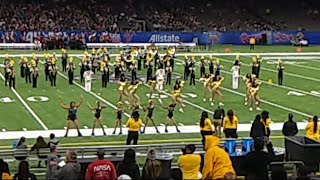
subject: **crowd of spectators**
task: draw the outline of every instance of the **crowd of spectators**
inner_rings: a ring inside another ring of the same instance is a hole
[[[284,11],[278,8],[276,2],[269,2],[264,6],[249,0],[239,2],[234,0],[226,1],[214,1],[202,0],[200,1],[184,0],[169,1],[171,0],[157,1],[135,0],[118,1],[114,0],[90,0],[86,1],[66,0],[54,0],[44,1],[36,0],[32,1],[22,0],[18,0],[6,1],[2,0],[0,10],[0,29],[6,31],[18,30],[23,31],[30,30],[53,31],[74,30],[103,31],[112,32],[127,31],[131,32],[148,31],[243,31],[286,30],[293,27],[303,29],[309,25],[304,23],[310,19],[317,21],[319,14],[317,7],[317,3],[306,0],[297,2],[288,1],[284,2],[290,4]],[[296,22],[285,17],[293,13],[299,14],[299,18],[295,18]],[[301,9],[302,14],[293,10],[296,9]]]

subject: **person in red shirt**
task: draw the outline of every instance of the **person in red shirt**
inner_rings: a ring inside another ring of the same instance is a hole
[[[117,179],[117,175],[116,170],[112,162],[108,161],[109,160],[104,160],[104,150],[98,150],[97,154],[98,158],[98,160],[93,161],[95,162],[90,163],[87,169],[85,180],[113,180]]]

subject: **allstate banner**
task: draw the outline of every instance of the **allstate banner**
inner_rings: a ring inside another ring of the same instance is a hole
[[[267,42],[268,45],[290,45],[292,40],[293,42],[297,36],[306,40],[311,44],[320,45],[320,32],[300,32],[296,31],[276,32],[203,32],[144,32],[130,33],[124,32],[118,33],[98,32],[96,33],[88,31],[72,31],[56,32],[34,31],[21,32],[19,31],[0,31],[0,41],[1,43],[10,38],[14,42],[21,42],[21,38],[24,36],[28,42],[33,42],[36,37],[40,36],[49,37],[53,35],[58,35],[67,37],[67,42],[74,37],[79,37],[84,38],[88,43],[91,39],[94,42],[100,42],[104,39],[108,39],[108,42],[113,43],[180,43],[178,42],[189,43],[196,41],[201,45],[220,44],[225,44],[244,45],[248,44],[251,37],[255,37],[257,43],[261,42],[263,34],[266,34]]]

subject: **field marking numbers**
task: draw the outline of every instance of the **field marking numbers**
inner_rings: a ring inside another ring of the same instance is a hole
[[[42,121],[38,116],[30,107],[24,100],[17,91],[13,88],[11,88],[11,90],[16,96],[23,105],[31,114],[36,121],[40,124],[43,129],[48,130],[48,128]],[[5,81],[5,79],[3,75],[2,74],[1,72],[0,75],[0,76],[3,81]]]

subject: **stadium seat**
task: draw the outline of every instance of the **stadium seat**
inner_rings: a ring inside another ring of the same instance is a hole
[[[242,154],[245,155],[252,151],[253,143],[254,145],[254,140],[251,138],[243,138],[242,141],[242,146],[243,146],[242,150]]]
[[[233,157],[237,156],[237,153],[235,151],[237,144],[237,143],[236,139],[226,139],[225,145],[225,149],[231,157]]]

